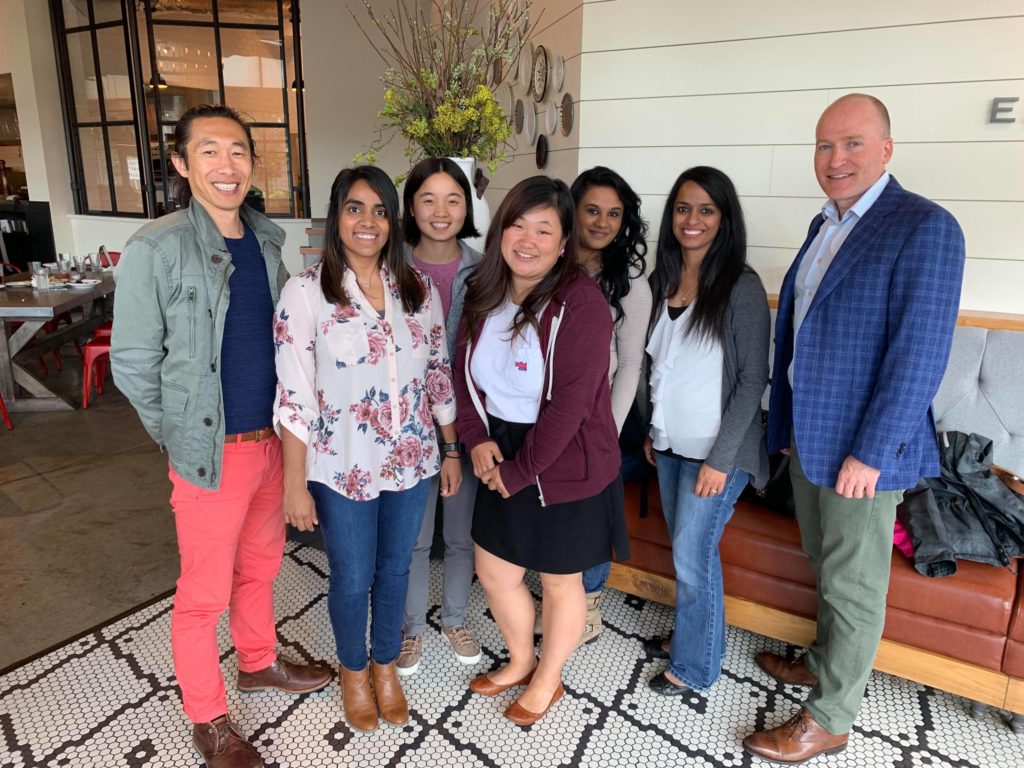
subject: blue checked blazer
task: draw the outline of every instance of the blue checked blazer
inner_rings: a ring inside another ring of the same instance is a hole
[[[939,475],[939,456],[931,405],[947,364],[958,309],[965,255],[963,232],[951,214],[934,203],[907,191],[892,177],[879,198],[852,230],[822,280],[801,327],[791,389],[787,372],[793,357],[794,284],[800,262],[824,221],[817,215],[781,289],[776,322],[775,353],[769,410],[768,447],[772,453],[788,447],[794,432],[802,466],[810,482],[822,487],[834,487],[841,464],[849,454],[881,472],[876,490],[900,490],[913,487],[919,478]]]

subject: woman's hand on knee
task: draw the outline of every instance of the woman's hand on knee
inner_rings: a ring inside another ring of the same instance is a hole
[[[492,441],[488,441],[478,445],[471,450],[471,459],[476,477],[483,479],[484,474],[493,469],[504,460],[501,452],[496,442]]]

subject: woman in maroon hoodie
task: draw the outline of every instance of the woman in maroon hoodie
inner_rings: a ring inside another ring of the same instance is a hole
[[[564,182],[538,175],[520,182],[509,192],[493,219],[481,264],[469,279],[457,348],[456,389],[461,439],[470,451],[474,472],[480,480],[472,528],[478,574],[509,651],[509,664],[472,680],[471,690],[491,697],[515,686],[528,686],[504,715],[522,726],[538,721],[564,693],[560,675],[583,630],[586,605],[580,572],[615,555],[628,558],[619,467],[620,459],[607,379],[612,323],[600,286],[579,269],[576,257],[575,206]],[[534,604],[523,579],[527,568],[540,572],[543,589],[543,640],[540,660],[535,659],[533,640]]]

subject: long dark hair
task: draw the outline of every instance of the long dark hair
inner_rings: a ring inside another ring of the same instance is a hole
[[[624,316],[620,300],[630,292],[630,278],[646,273],[647,233],[647,224],[640,215],[640,198],[621,175],[606,167],[596,166],[580,174],[572,184],[571,193],[577,207],[588,190],[593,187],[607,187],[615,192],[623,204],[623,215],[620,229],[613,241],[601,251],[601,268],[596,278],[615,314],[616,323]]]
[[[673,217],[675,202],[681,188],[688,181],[694,182],[706,192],[720,212],[721,218],[718,232],[702,262],[698,278],[698,290],[688,331],[696,333],[698,338],[709,338],[720,342],[724,341],[726,312],[733,287],[746,269],[746,232],[742,210],[734,185],[726,174],[715,168],[697,165],[680,174],[670,192],[662,215],[657,248],[657,262],[650,281],[653,295],[652,322],[656,319],[661,302],[678,291],[682,273],[682,250],[673,230]]]
[[[473,340],[478,328],[484,319],[507,300],[511,291],[511,272],[501,252],[502,234],[519,218],[532,210],[553,207],[557,213],[566,242],[564,250],[551,269],[523,300],[514,318],[512,329],[513,337],[522,333],[528,324],[539,330],[539,312],[562,286],[574,278],[579,272],[576,255],[575,210],[569,189],[563,181],[545,176],[533,176],[520,182],[508,192],[492,220],[486,239],[485,250],[481,262],[467,280],[467,289],[463,313],[467,338]]]
[[[389,224],[389,236],[379,258],[385,264],[400,293],[403,308],[406,313],[413,313],[419,309],[426,297],[425,287],[413,269],[406,261],[403,253],[400,233],[399,200],[397,190],[387,174],[375,166],[362,165],[342,170],[332,184],[330,203],[326,216],[320,285],[326,301],[344,306],[350,304],[343,288],[344,271],[349,268],[339,231],[339,219],[343,205],[352,186],[359,181],[365,181],[381,199],[385,207]]]
[[[175,126],[172,139],[173,143],[172,152],[181,158],[184,165],[188,168],[187,146],[191,138],[193,124],[197,119],[208,118],[225,118],[235,121],[243,128],[249,145],[250,153],[254,166],[258,158],[256,153],[250,125],[245,121],[237,110],[225,105],[200,104],[192,107],[185,111]],[[191,203],[192,191],[187,179],[179,176],[175,181],[174,199],[178,207],[186,207]]]
[[[466,217],[462,227],[457,235],[457,239],[478,237],[479,233],[475,225],[473,213],[472,198],[469,182],[461,168],[452,159],[445,157],[428,157],[416,164],[406,180],[403,192],[402,232],[407,243],[413,246],[417,245],[422,237],[414,215],[414,196],[429,177],[437,173],[446,173],[459,185],[464,194],[466,206]]]

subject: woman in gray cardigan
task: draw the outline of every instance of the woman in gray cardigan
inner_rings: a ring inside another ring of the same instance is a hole
[[[749,481],[761,488],[767,479],[768,463],[760,403],[768,381],[770,318],[765,290],[758,276],[746,263],[746,234],[739,200],[731,180],[719,170],[699,165],[680,174],[668,197],[660,228],[656,267],[651,279],[654,307],[648,346],[651,426],[645,445],[646,459],[657,467],[662,506],[671,537],[676,578],[676,630],[669,641],[658,640],[647,646],[652,655],[669,657],[669,668],[648,682],[651,689],[663,695],[680,695],[692,689],[705,690],[718,680],[725,651],[724,597],[718,544],[736,500]]]

